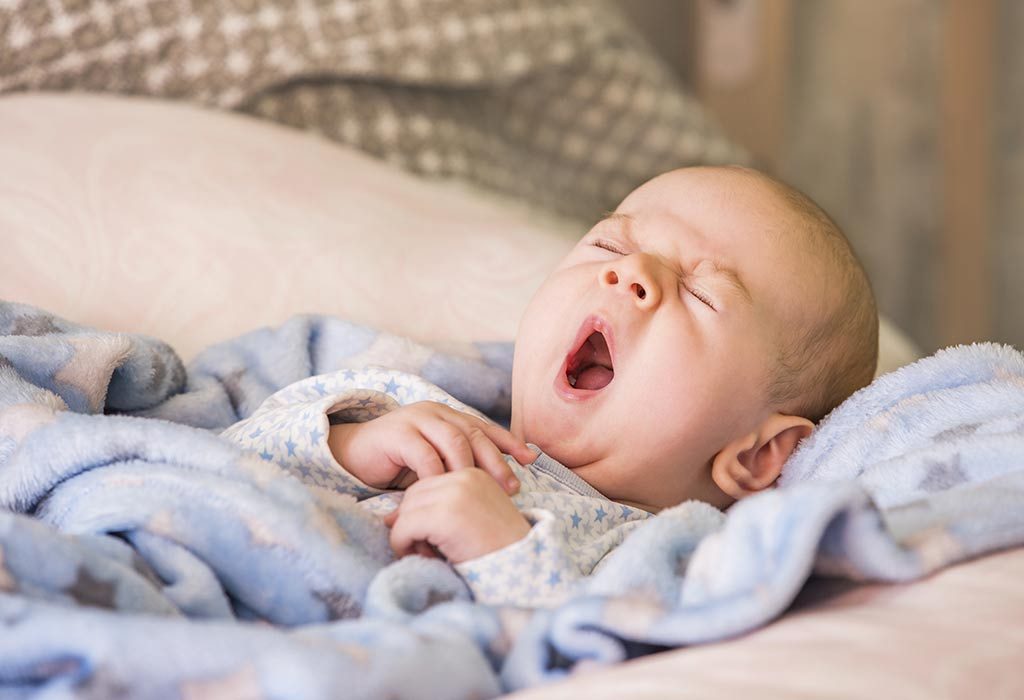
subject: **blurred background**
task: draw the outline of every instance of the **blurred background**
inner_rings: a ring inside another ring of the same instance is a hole
[[[1024,46],[1018,37],[1024,26],[1024,4],[1015,0],[681,0],[620,1],[625,12],[733,139],[745,146],[761,164],[816,199],[844,228],[868,269],[882,308],[925,349],[978,340],[997,340],[1024,347],[1024,318],[1017,306],[1024,294]]]
[[[636,185],[665,170],[685,164],[739,162],[756,164],[810,194],[843,226],[869,271],[882,310],[926,352],[954,343],[993,339],[1024,347],[1024,318],[1016,307],[1024,294],[1024,68],[1024,3],[1017,0],[376,0],[11,0],[0,4],[0,91],[83,91],[141,95],[239,111],[318,134],[427,177],[463,181],[569,219],[581,233]]]

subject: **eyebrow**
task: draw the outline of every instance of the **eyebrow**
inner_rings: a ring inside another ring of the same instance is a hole
[[[714,267],[716,275],[720,277],[750,304],[754,304],[752,295],[736,273],[727,267],[723,266],[718,259],[711,258],[710,261]],[[633,241],[633,227],[635,220],[631,215],[619,212],[606,212],[603,217],[598,223],[611,222],[621,222],[627,236]]]

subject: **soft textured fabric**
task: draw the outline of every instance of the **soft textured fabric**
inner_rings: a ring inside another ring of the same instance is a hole
[[[512,501],[533,526],[527,536],[513,544],[454,567],[471,590],[475,601],[490,605],[511,605],[523,607],[548,607],[564,602],[610,551],[651,514],[640,509],[610,501],[560,463],[541,453],[533,464],[524,466],[505,456],[521,486]],[[251,416],[223,431],[222,436],[300,476],[306,483],[355,496],[368,511],[383,516],[399,506],[401,493],[372,488],[345,470],[332,454],[327,441],[330,421],[356,422],[373,420],[400,406],[422,401],[434,401],[484,417],[421,377],[387,368],[372,367],[344,370],[307,379],[287,387],[269,397]],[[718,513],[707,518],[711,527],[718,526]]]
[[[345,494],[307,486],[288,469],[244,450],[201,427],[221,429],[252,412],[269,395],[288,384],[331,369],[374,346],[393,349],[404,344],[337,320],[305,317],[210,348],[185,373],[171,349],[157,340],[91,331],[28,307],[3,303],[0,308],[0,615],[9,633],[0,636],[0,685],[11,698],[42,689],[56,695],[185,695],[202,691],[296,698],[333,697],[342,686],[350,697],[482,697],[563,677],[576,667],[614,662],[664,648],[721,640],[761,626],[785,610],[813,571],[856,580],[909,581],[979,553],[1024,543],[1024,356],[1009,348],[987,345],[949,349],[890,375],[854,395],[817,429],[793,459],[794,478],[730,508],[723,522],[708,521],[708,507],[690,502],[665,510],[636,528],[569,600],[553,608],[535,610],[474,604],[462,579],[444,562],[412,556],[391,564],[383,526]],[[494,415],[508,410],[508,346],[477,345],[456,356],[408,344],[415,351],[406,368],[448,367],[449,393]],[[885,480],[863,480],[878,470]]]
[[[686,164],[740,162],[747,157],[723,135],[633,28],[606,2],[595,0],[406,0],[400,3],[357,0],[330,2],[191,0],[86,0],[58,3],[18,0],[0,5],[0,90],[81,90],[185,99],[209,106],[239,110],[317,132],[426,175],[464,178],[566,214],[592,219],[616,205],[634,186],[668,169]]]

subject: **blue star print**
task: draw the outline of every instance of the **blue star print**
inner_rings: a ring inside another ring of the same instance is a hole
[[[575,511],[571,517],[573,529],[578,529],[580,523],[582,519]]]
[[[596,519],[599,522],[603,521],[604,517],[608,514],[603,510],[603,507],[598,507],[595,513]]]
[[[294,456],[295,453],[296,443],[289,438],[285,443],[285,445],[288,451],[289,456]]]

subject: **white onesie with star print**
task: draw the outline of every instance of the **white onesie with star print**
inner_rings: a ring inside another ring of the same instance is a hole
[[[563,602],[615,547],[651,513],[609,500],[564,466],[542,453],[534,463],[524,466],[505,456],[522,487],[512,500],[533,527],[524,539],[490,553],[454,566],[480,603],[497,605],[550,606]],[[309,378],[288,386],[267,398],[250,417],[226,429],[222,435],[291,471],[307,483],[354,496],[362,506],[381,516],[397,508],[402,492],[386,491],[368,486],[349,473],[334,458],[326,441],[331,422],[366,422],[404,404],[430,400],[488,419],[419,376],[383,368],[347,369]]]

